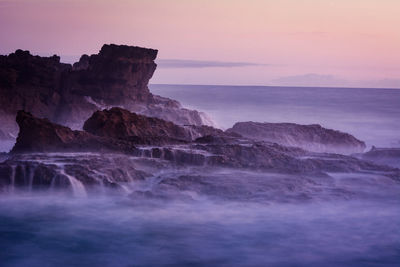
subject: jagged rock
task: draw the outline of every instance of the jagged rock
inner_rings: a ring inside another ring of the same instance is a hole
[[[84,124],[84,130],[98,136],[129,140],[133,138],[144,140],[148,139],[161,138],[171,142],[184,141],[191,141],[191,137],[188,131],[181,127],[171,122],[156,118],[148,117],[136,114],[120,108],[111,108],[113,109],[95,112]]]
[[[147,144],[160,144],[183,143],[191,142],[195,139],[206,135],[223,136],[231,137],[232,135],[224,133],[222,130],[207,126],[188,125],[180,126],[168,121],[157,118],[140,115],[121,108],[114,107],[108,110],[96,111],[84,124],[84,130],[98,136],[109,137],[134,141],[138,143]]]
[[[345,154],[359,153],[364,151],[365,147],[365,143],[357,139],[352,135],[338,131],[324,128],[319,125],[302,125],[291,123],[268,123],[246,122],[238,122],[231,128],[226,131],[232,133],[237,133],[245,137],[264,141],[273,142],[287,146],[291,146],[300,147],[309,151]]]
[[[72,65],[60,63],[59,56],[47,57],[32,56],[28,51],[19,50],[7,56],[0,56],[0,130],[16,135],[18,130],[15,120],[15,115],[18,110],[24,110],[40,117],[46,117],[51,121],[77,129],[81,128],[85,119],[89,117],[94,111],[115,106],[123,107],[134,112],[164,119],[180,124],[188,124],[201,125],[208,122],[204,115],[196,111],[183,109],[178,102],[151,94],[147,85],[156,68],[155,59],[157,55],[157,50],[121,45],[104,45],[98,54],[89,56],[84,54],[79,61]]]
[[[62,79],[62,74],[72,68],[69,64],[61,64],[59,56],[47,57],[32,56],[28,51],[17,50],[16,52],[6,56],[0,56],[0,129],[6,132],[17,134],[18,130],[15,120],[15,116],[18,110],[23,109],[30,111],[41,117],[51,117],[53,120],[56,113],[60,102],[62,91],[60,83]]]
[[[46,119],[41,119],[33,117],[32,114],[23,111],[19,111],[17,115],[17,120],[20,130],[16,143],[11,152],[12,153],[46,152],[53,152],[60,151],[64,152],[73,151],[106,151],[127,152],[131,152],[135,150],[135,146],[130,142],[108,138],[96,136],[84,131],[74,131],[67,127],[52,123]]]

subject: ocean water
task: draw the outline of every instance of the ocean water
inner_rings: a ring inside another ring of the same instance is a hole
[[[255,203],[218,202],[204,201],[196,203],[174,202],[140,202],[124,197],[110,196],[82,199],[53,195],[19,195],[0,198],[0,265],[4,267],[13,266],[191,266],[391,266],[397,266],[400,261],[400,226],[399,201],[343,201],[301,204],[280,204],[262,205]]]
[[[378,147],[400,147],[400,89],[337,88],[313,88],[291,87],[243,86],[178,85],[150,85],[150,90],[156,94],[178,100],[186,107],[196,109],[208,113],[218,126],[225,129],[231,127],[235,122],[244,121],[269,122],[288,122],[304,124],[319,124],[324,127],[347,132],[364,141],[370,146],[374,145]]]
[[[298,266],[400,266],[400,183],[379,173],[356,173],[332,174],[324,186],[322,180],[247,171],[225,170],[221,173],[208,169],[204,172],[201,168],[198,172],[209,179],[191,186],[190,179],[182,179],[189,184],[177,185],[176,189],[168,191],[165,199],[145,198],[105,190],[79,197],[63,192],[21,192],[17,190],[0,194],[0,267],[91,266]],[[256,121],[310,123],[319,123],[326,127],[349,132],[371,145],[399,147],[400,113],[400,90],[354,89],[193,86],[152,85],[151,89],[154,93],[180,100],[184,106],[208,112],[220,127],[229,128],[237,121]],[[130,184],[126,188],[155,190],[157,181],[190,174],[197,176],[191,169],[188,174],[179,169],[156,171],[150,179]],[[180,194],[193,196],[193,199],[182,198]],[[149,169],[159,166],[155,164],[145,167]],[[238,198],[234,194],[245,194]],[[256,197],[246,197],[248,193]]]

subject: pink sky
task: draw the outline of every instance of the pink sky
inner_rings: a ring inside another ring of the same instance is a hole
[[[56,54],[67,56],[75,56],[85,53],[96,53],[103,43],[113,43],[143,46],[159,49],[159,59],[184,59],[229,62],[248,62],[268,65],[241,67],[177,68],[162,68],[162,62],[152,82],[157,83],[237,84],[295,85],[370,86],[400,87],[400,0],[394,0],[166,0],[56,0],[0,0],[0,54],[8,54],[18,48],[26,49],[39,55]]]

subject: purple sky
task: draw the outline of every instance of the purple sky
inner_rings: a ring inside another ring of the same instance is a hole
[[[144,46],[159,49],[159,68],[151,82],[157,83],[222,84],[325,86],[400,87],[400,1],[396,0],[217,0],[96,0],[0,0],[0,54],[8,54],[19,48],[26,49],[36,54],[45,55],[60,54],[64,61],[72,61],[84,53],[97,53],[103,43],[113,43]]]

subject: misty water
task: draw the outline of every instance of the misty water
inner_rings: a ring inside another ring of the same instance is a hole
[[[22,195],[2,197],[0,201],[0,256],[1,266],[397,266],[400,258],[400,228],[399,199],[339,201],[331,202],[315,202],[296,204],[263,204],[205,200],[189,203],[180,201],[162,202],[135,201],[127,197],[115,196],[100,196],[84,199],[53,195]]]
[[[235,122],[244,121],[269,122],[288,122],[304,124],[319,124],[324,127],[347,132],[364,141],[370,146],[374,145],[380,147],[400,147],[400,89],[339,88],[272,87],[262,86],[221,86],[199,85],[149,85],[153,93],[172,98],[177,100],[187,107],[207,112],[218,126],[226,129],[231,127]]]
[[[307,177],[226,169],[222,170],[205,167],[156,170],[158,164],[147,164],[145,171],[153,170],[153,178],[124,184],[125,192],[93,188],[88,194],[72,194],[66,191],[12,191],[0,195],[0,266],[294,266],[398,266],[400,259],[400,183],[382,173],[329,173],[329,177]],[[151,90],[155,93],[177,99],[185,106],[208,112],[220,127],[228,128],[236,121],[255,121],[313,123],[353,133],[360,139],[379,146],[399,146],[400,118],[400,91],[367,89],[277,88],[252,87],[174,86],[152,85]],[[188,179],[169,187],[157,187],[160,181],[190,174],[203,179],[197,184]],[[159,197],[144,197],[133,193],[136,189],[162,193]]]

